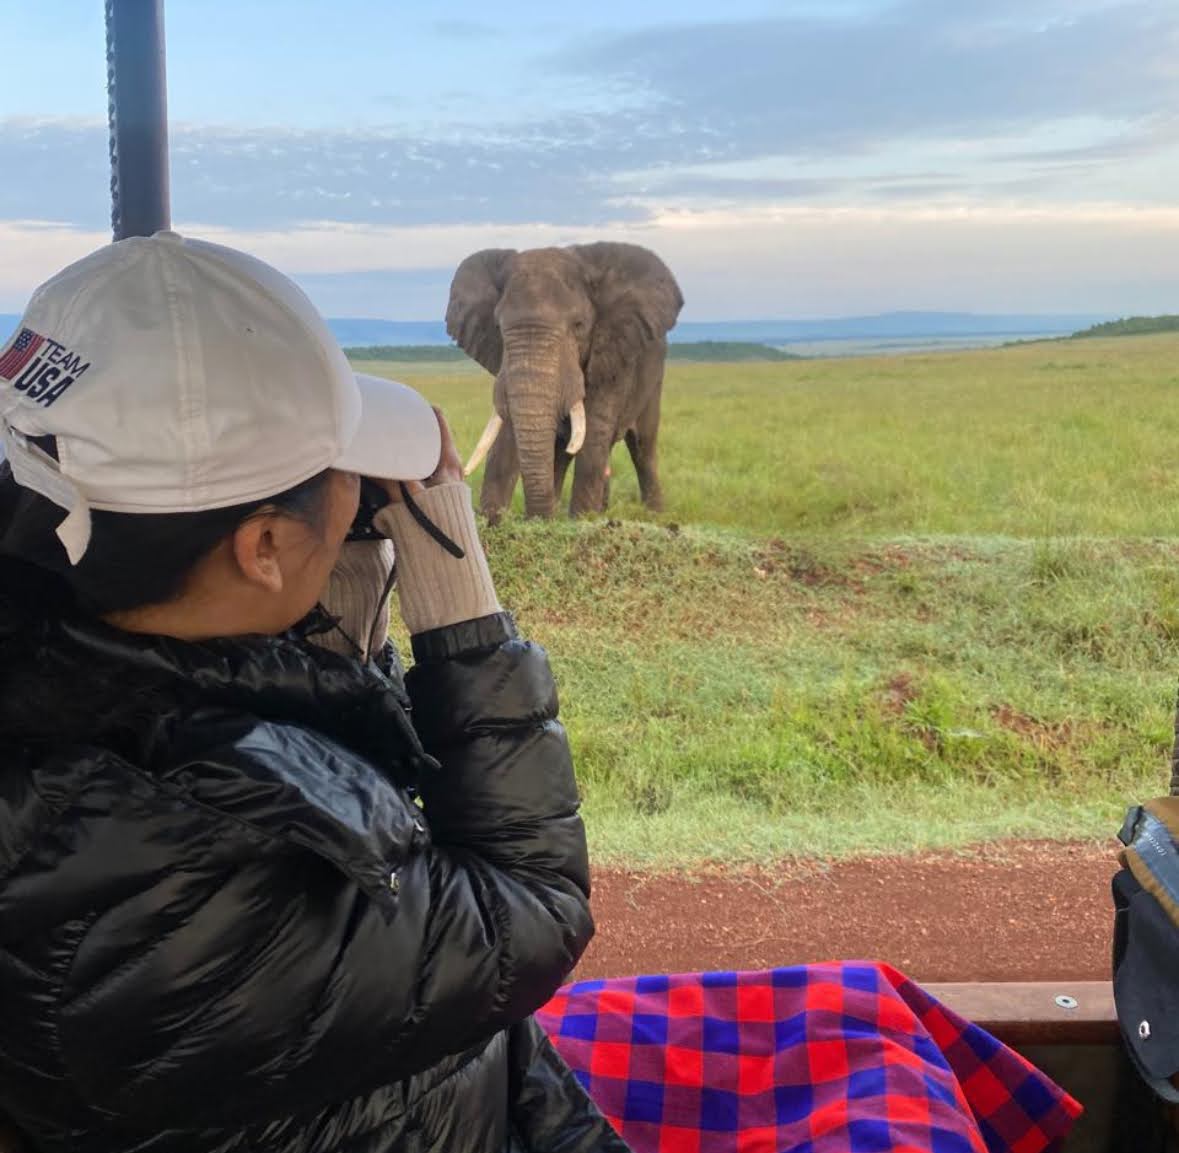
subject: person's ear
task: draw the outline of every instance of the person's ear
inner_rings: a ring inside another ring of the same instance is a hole
[[[250,583],[272,593],[281,593],[284,584],[274,517],[258,516],[249,519],[241,524],[234,533],[232,540],[232,550],[234,559],[242,577]]]

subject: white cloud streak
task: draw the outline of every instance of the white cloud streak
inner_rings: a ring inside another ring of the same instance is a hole
[[[788,203],[733,210],[670,211],[653,206],[648,220],[572,230],[545,225],[394,228],[318,224],[290,230],[251,231],[189,225],[185,231],[249,250],[305,282],[341,312],[341,293],[328,290],[352,277],[367,276],[363,303],[346,310],[355,314],[411,319],[440,319],[449,272],[470,252],[488,246],[526,247],[613,238],[649,245],[659,251],[676,271],[687,297],[686,319],[815,316],[907,308],[943,308],[1003,312],[1153,312],[1179,310],[1179,208],[1102,205],[906,205],[855,207],[806,206]],[[106,240],[102,234],[28,223],[0,224],[0,308],[16,310],[39,281]],[[382,296],[382,277],[391,288]]]

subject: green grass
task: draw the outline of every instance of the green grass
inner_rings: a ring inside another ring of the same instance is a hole
[[[900,851],[1011,836],[1100,837],[1113,833],[1127,804],[1165,791],[1179,646],[1179,442],[1176,438],[1179,338],[1158,337],[1060,346],[1032,346],[963,354],[796,364],[671,367],[666,394],[662,468],[670,509],[660,518],[638,510],[630,465],[618,454],[612,521],[539,524],[514,517],[484,535],[502,598],[553,657],[598,859],[653,864]],[[445,405],[464,448],[473,443],[488,413],[489,383],[483,374],[380,365]]]
[[[1034,537],[1077,535],[1128,537],[1179,535],[1179,338],[1163,336],[1070,344],[1032,345],[971,353],[730,365],[672,364],[668,372],[661,437],[662,473],[668,504],[665,520],[740,528],[763,534],[810,532],[850,535],[941,534]],[[462,450],[472,448],[490,413],[490,380],[474,366],[421,366],[366,362],[365,368],[416,382],[450,413]],[[614,453],[616,515],[641,518],[634,475],[621,445]]]

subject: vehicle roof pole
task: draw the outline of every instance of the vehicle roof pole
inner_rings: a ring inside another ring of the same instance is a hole
[[[111,170],[112,226],[115,241],[134,236],[146,236],[170,227],[170,195],[164,19],[164,0],[106,0],[106,18]]]

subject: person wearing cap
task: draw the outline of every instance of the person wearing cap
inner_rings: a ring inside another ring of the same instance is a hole
[[[569,975],[593,934],[585,838],[572,766],[545,654],[520,636],[495,595],[457,455],[442,417],[408,387],[354,374],[321,318],[293,283],[265,264],[232,250],[164,233],[106,246],[37,290],[0,364],[0,892],[0,1108],[32,1150],[327,1153],[626,1150],[530,1017]],[[394,558],[398,608],[412,637],[414,667],[403,679],[384,642]]]

